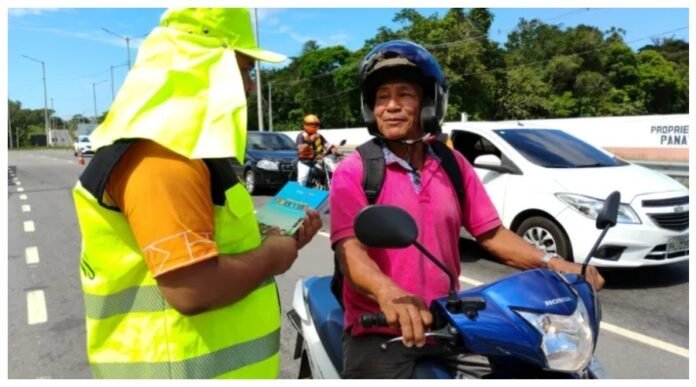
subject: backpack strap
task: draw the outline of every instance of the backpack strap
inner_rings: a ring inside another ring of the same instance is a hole
[[[442,165],[452,184],[458,197],[459,203],[462,203],[464,199],[464,187],[462,174],[452,149],[451,149],[441,141],[434,141],[430,144],[435,154],[442,160]]]
[[[382,141],[376,137],[356,147],[361,157],[363,165],[363,173],[362,186],[367,198],[369,204],[374,204],[381,191],[383,184],[385,172],[385,165],[384,154],[382,150]]]
[[[95,198],[102,207],[113,210],[119,211],[119,209],[108,205],[104,202],[104,192],[110,175],[114,167],[134,142],[135,140],[127,139],[117,141],[110,145],[98,149],[85,169],[79,178],[81,186],[85,189]]]

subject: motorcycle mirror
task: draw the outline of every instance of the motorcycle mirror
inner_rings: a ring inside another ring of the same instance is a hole
[[[343,139],[339,144],[341,146],[345,145],[347,141],[345,140],[347,139]]]
[[[371,247],[380,248],[401,248],[409,246],[415,242],[418,236],[418,229],[413,219],[407,212],[400,208],[392,206],[382,205],[372,205],[365,208],[358,214],[354,223],[354,231],[357,238],[364,244]]]
[[[596,227],[602,231],[599,237],[585,259],[582,265],[581,276],[585,278],[586,269],[591,259],[599,247],[601,242],[609,229],[617,224],[618,210],[620,203],[620,192],[614,191],[605,199],[604,204],[597,217],[596,222]]]
[[[617,224],[618,210],[620,203],[620,192],[614,191],[607,197],[601,210],[596,220],[596,228],[601,230],[609,227],[613,227]]]

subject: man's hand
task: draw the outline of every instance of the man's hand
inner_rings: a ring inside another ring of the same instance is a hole
[[[267,231],[266,236],[263,242],[263,248],[272,250],[268,255],[271,260],[271,271],[273,275],[281,274],[287,271],[295,261],[298,255],[298,249],[296,240],[293,237],[283,236],[277,228],[272,229]]]
[[[389,325],[395,328],[400,328],[403,338],[403,342],[406,347],[412,347],[414,343],[418,347],[422,347],[425,343],[425,332],[432,322],[432,315],[425,304],[423,299],[412,294],[406,292],[395,286],[389,286],[377,292],[376,297],[381,310],[384,314]]]
[[[295,236],[297,241],[297,249],[301,249],[308,243],[309,243],[316,234],[322,227],[323,223],[318,212],[313,210],[307,210],[307,215],[304,219],[303,223],[298,230]]]
[[[549,262],[549,269],[560,272],[580,274],[582,269],[582,265],[573,262],[569,262],[563,259],[553,258]],[[588,283],[597,291],[601,290],[606,282],[595,266],[588,265],[585,274]]]

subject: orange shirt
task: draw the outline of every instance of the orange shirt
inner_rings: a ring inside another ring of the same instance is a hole
[[[214,240],[214,211],[211,195],[210,177],[208,169],[203,160],[191,160],[179,155],[152,141],[146,140],[139,140],[132,145],[113,169],[106,187],[106,192],[127,219],[136,240],[154,277],[219,255]]]

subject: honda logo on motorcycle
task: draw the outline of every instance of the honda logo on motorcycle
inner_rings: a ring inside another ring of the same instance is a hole
[[[546,306],[550,306],[566,302],[569,302],[573,300],[569,297],[562,297],[560,298],[546,300],[545,303]]]

